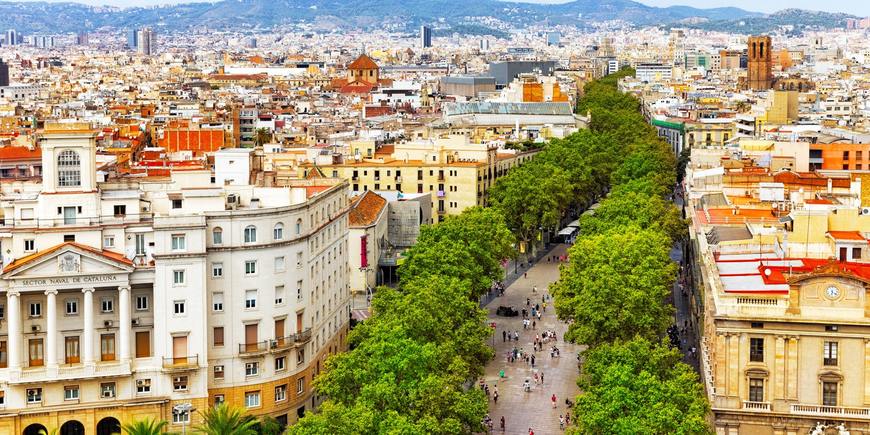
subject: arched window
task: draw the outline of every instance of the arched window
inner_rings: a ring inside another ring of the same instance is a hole
[[[283,223],[278,222],[274,227],[273,230],[273,236],[274,240],[282,240],[283,238]]]
[[[65,150],[60,153],[57,160],[58,178],[58,186],[63,187],[76,187],[81,185],[81,164],[79,156],[75,151],[69,150]]]
[[[222,244],[222,228],[218,227],[215,227],[212,232],[213,238],[213,244],[218,245]]]
[[[256,227],[252,225],[248,225],[244,230],[244,242],[247,243],[252,243],[256,242],[257,236],[256,231]]]
[[[296,228],[295,230],[297,235],[300,235],[302,231],[302,220],[301,218],[296,220]]]

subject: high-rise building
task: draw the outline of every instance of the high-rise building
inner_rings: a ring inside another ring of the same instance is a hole
[[[420,29],[420,40],[421,48],[427,48],[432,47],[432,40],[431,42],[432,35],[432,31],[430,27],[422,25]]]
[[[87,45],[89,37],[88,38],[88,33],[84,32],[83,32],[77,34],[76,39],[76,44],[79,45]]]
[[[149,27],[145,27],[137,31],[137,53],[145,55],[151,55],[156,49],[156,33]]]
[[[16,45],[18,40],[18,34],[16,30],[14,29],[9,29],[6,33],[6,45]]]
[[[130,49],[136,49],[138,45],[138,29],[133,28],[135,29],[131,29],[128,31],[127,40],[127,47]]]
[[[10,86],[9,69],[9,65],[0,59],[0,87]]]
[[[748,38],[748,57],[747,68],[748,72],[747,83],[748,88],[754,90],[763,90],[768,89],[772,86],[771,73],[772,62],[771,59],[771,38],[768,36],[752,36]]]
[[[481,52],[485,52],[489,51],[490,47],[490,43],[489,39],[483,38],[479,41],[479,49]]]

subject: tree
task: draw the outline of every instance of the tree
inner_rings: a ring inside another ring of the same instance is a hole
[[[620,339],[627,339],[638,335],[652,339],[657,338],[671,322],[673,307],[666,302],[677,268],[671,261],[669,255],[671,243],[668,237],[658,230],[644,230],[634,226],[612,228],[606,232],[580,238],[569,251],[570,262],[562,268],[560,279],[550,288],[554,296],[556,311],[560,318],[572,321],[565,339],[593,346]]]
[[[204,421],[195,428],[197,432],[206,435],[257,435],[257,420],[252,416],[247,414],[242,410],[223,403],[213,407],[208,407],[204,412],[200,412]]]
[[[602,233],[616,227],[635,225],[643,229],[660,229],[673,240],[682,239],[686,234],[687,223],[682,219],[679,209],[672,203],[659,196],[653,196],[642,193],[627,191],[620,191],[619,194],[612,194],[600,203],[593,216],[583,218],[581,222],[582,234]]]
[[[266,128],[258,128],[255,132],[255,146],[261,146],[268,143],[272,140],[272,135],[270,131]]]
[[[278,420],[273,417],[267,415],[260,418],[256,426],[257,433],[261,435],[279,435],[283,433],[282,426],[278,421]]]
[[[571,431],[576,434],[595,433],[626,434],[712,434],[706,420],[709,405],[696,373],[687,365],[680,361],[680,352],[663,344],[657,344],[641,338],[636,338],[629,341],[603,345],[586,351],[582,377],[578,383],[584,392],[577,399],[574,410],[577,427]]]
[[[127,435],[160,435],[166,433],[165,430],[168,425],[167,421],[148,418],[149,419],[137,420],[122,424],[122,428]]]

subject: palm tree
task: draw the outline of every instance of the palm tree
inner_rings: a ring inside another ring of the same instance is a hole
[[[128,435],[161,435],[165,433],[165,428],[168,424],[168,422],[163,420],[150,419],[138,420],[131,422],[125,423],[121,426]]]
[[[258,421],[252,416],[245,414],[243,410],[221,403],[219,406],[207,408],[205,412],[201,412],[203,420],[202,424],[196,426],[196,431],[204,435],[257,435],[256,429]]]

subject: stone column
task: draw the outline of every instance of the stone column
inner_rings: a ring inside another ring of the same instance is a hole
[[[57,290],[49,290],[44,292],[47,298],[46,337],[45,356],[47,368],[56,368],[58,365],[57,350],[58,343],[57,342],[57,311],[56,302]]]
[[[798,397],[798,387],[799,377],[798,368],[799,346],[799,337],[793,336],[788,338],[787,374],[786,399],[796,400]]]
[[[91,288],[81,289],[84,295],[83,302],[84,313],[83,318],[82,360],[85,365],[94,365],[95,361],[94,350],[94,318],[93,295],[95,289]]]
[[[773,387],[774,395],[774,399],[784,399],[786,392],[786,377],[785,356],[786,352],[785,345],[785,340],[783,336],[776,336],[775,355],[773,375],[773,379],[774,383]]]
[[[119,348],[120,352],[120,361],[125,362],[131,360],[130,344],[132,332],[132,323],[131,302],[130,287],[124,286],[118,287],[119,293],[119,305],[120,315],[119,319],[120,323],[119,332],[120,336],[119,340],[120,344]]]
[[[865,407],[870,406],[870,338],[865,338],[864,355],[864,361],[865,359],[864,368],[864,400],[863,402]]]
[[[22,369],[22,351],[21,320],[20,293],[16,290],[12,288],[7,288],[7,307],[8,329],[8,365],[9,369],[18,370]]]
[[[739,397],[740,389],[740,359],[740,336],[736,334],[729,335],[728,354],[728,388],[727,395],[730,397]]]

